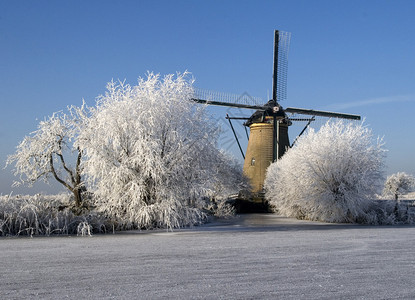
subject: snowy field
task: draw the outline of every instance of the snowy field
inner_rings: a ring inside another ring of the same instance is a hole
[[[191,229],[173,231],[128,232],[87,237],[40,237],[0,238],[1,268],[0,299],[236,299],[415,299],[415,226],[386,226],[380,227],[334,224],[300,221],[269,214],[264,215],[242,215],[232,220],[213,223]]]

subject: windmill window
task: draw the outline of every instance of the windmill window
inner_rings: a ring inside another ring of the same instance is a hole
[[[255,158],[252,158],[251,161],[251,166],[254,166],[255,164]]]

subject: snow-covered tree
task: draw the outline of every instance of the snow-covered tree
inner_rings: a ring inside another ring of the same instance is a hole
[[[173,228],[199,223],[205,216],[198,208],[198,202],[201,198],[212,196],[215,192],[218,176],[225,167],[223,155],[217,148],[219,128],[207,115],[203,106],[190,101],[193,96],[193,80],[189,78],[189,73],[175,75],[167,75],[162,79],[157,75],[149,73],[146,79],[139,78],[137,86],[131,86],[122,82],[109,82],[105,95],[99,97],[88,126],[82,134],[78,144],[86,153],[85,169],[91,182],[97,187],[94,192],[98,197],[97,207],[116,221],[123,227],[137,227],[141,228],[162,227]],[[229,178],[223,178],[223,184],[229,183]]]
[[[383,171],[385,150],[383,150],[381,141],[374,142],[370,130],[362,124],[355,124],[343,121],[329,121],[317,132],[312,129],[298,140],[295,146],[291,149],[279,160],[271,165],[267,171],[265,185],[267,198],[279,213],[285,216],[331,222],[371,222],[370,206],[372,197],[381,187],[383,180]]]
[[[412,192],[415,187],[415,177],[404,172],[398,172],[387,177],[384,187],[383,194],[388,195],[393,195],[395,198],[395,200],[398,200],[398,196],[406,194]]]
[[[6,165],[15,164],[14,174],[20,177],[20,181],[16,181],[14,185],[25,184],[31,186],[40,179],[48,183],[51,177],[53,178],[68,189],[73,195],[75,200],[75,204],[78,208],[82,203],[82,192],[84,188],[82,174],[81,159],[82,161],[82,151],[73,144],[88,120],[85,104],[80,107],[70,106],[67,113],[61,112],[55,113],[51,116],[40,122],[36,131],[25,137],[17,147],[15,154],[8,156]],[[73,164],[68,163],[73,160]]]

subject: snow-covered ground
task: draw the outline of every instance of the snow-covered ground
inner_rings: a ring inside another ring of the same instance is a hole
[[[378,227],[310,222],[284,218],[271,214],[257,215],[242,215],[233,220],[217,222],[196,228],[174,231],[128,232],[87,237],[72,237],[0,238],[1,267],[0,278],[0,299],[222,299],[413,299],[415,295],[415,226],[382,226]]]

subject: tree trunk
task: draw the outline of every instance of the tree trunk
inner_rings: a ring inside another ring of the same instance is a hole
[[[75,205],[78,209],[81,206],[82,202],[82,190],[78,188],[74,188],[76,189],[72,189],[74,190],[72,191],[74,195]]]

